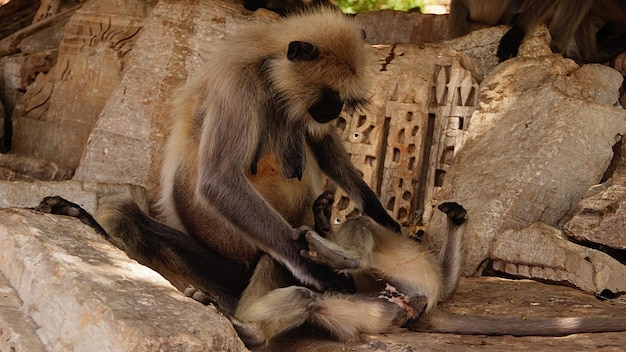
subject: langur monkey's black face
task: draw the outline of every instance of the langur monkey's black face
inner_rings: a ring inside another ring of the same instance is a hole
[[[309,107],[308,112],[317,123],[327,123],[337,118],[343,109],[344,103],[339,93],[330,87],[323,87],[320,92],[320,96],[314,104]],[[316,61],[319,57],[319,52],[316,46],[311,43],[300,41],[291,41],[289,45],[287,56],[288,60],[295,64],[305,63],[309,61]]]
[[[308,112],[315,121],[321,123],[327,123],[337,118],[343,109],[345,103],[338,91],[328,86],[320,88],[319,96],[315,102],[309,107]],[[297,40],[289,43],[289,48],[287,52],[287,59],[295,65],[305,65],[319,59],[320,52],[314,44]],[[351,99],[348,103],[350,109],[355,109],[362,105],[365,105],[365,99]],[[354,69],[351,71],[354,73]]]

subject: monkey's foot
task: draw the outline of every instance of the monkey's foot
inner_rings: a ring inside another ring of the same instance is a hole
[[[325,191],[314,201],[313,206],[313,211],[315,223],[314,227],[317,232],[322,236],[331,230],[331,220],[332,206],[334,202],[334,198],[331,192]]]
[[[209,305],[209,304],[213,303],[209,295],[208,295],[202,291],[190,285],[185,289],[183,293],[188,297],[193,299],[205,305]]]
[[[457,203],[453,202],[446,202],[439,205],[438,209],[446,214],[449,220],[458,225],[462,224],[466,221],[467,217],[467,213],[464,207]]]
[[[315,263],[327,265],[333,269],[337,270],[352,269],[359,268],[360,264],[359,260],[353,258],[341,247],[335,243],[324,238],[306,226],[303,226],[295,230],[293,237],[294,240],[299,240],[303,235],[308,245],[308,250],[301,250],[300,253],[302,257],[306,258]]]
[[[243,322],[238,319],[233,317],[229,317],[230,321],[233,326],[239,337],[244,343],[247,347],[251,348],[261,346],[266,342],[265,337],[260,328],[256,324]]]
[[[508,32],[504,34],[500,41],[496,54],[499,59],[499,62],[502,62],[510,58],[515,57],[518,55],[519,48],[526,34],[522,28],[516,27],[515,26],[508,31]]]
[[[69,216],[77,218],[82,222],[90,226],[99,234],[108,239],[108,236],[106,232],[90,214],[79,205],[71,202],[59,196],[47,196],[34,208],[34,210],[45,213]]]

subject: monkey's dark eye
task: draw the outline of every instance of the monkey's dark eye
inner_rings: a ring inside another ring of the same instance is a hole
[[[366,31],[364,29],[360,29],[360,32],[362,39],[366,39]]]
[[[288,60],[293,62],[310,61],[315,60],[319,56],[319,52],[317,48],[312,44],[307,42],[299,41],[293,41],[289,43],[287,56]]]

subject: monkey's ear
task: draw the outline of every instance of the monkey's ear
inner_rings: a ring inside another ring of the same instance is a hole
[[[299,41],[293,41],[289,43],[287,56],[288,60],[293,62],[310,61],[317,59],[319,55],[319,51],[317,49],[313,44],[307,42]]]

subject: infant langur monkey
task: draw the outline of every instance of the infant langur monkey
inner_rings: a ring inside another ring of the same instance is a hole
[[[462,242],[466,213],[463,207],[455,203],[444,203],[438,207],[448,216],[449,228],[439,255],[412,239],[400,235],[380,225],[367,216],[360,216],[349,219],[335,230],[331,231],[329,214],[333,201],[331,193],[325,192],[314,201],[315,232],[309,232],[305,234],[310,249],[301,251],[301,255],[313,261],[353,275],[357,293],[352,295],[329,292],[318,293],[301,286],[291,286],[275,290],[255,301],[244,310],[239,309],[234,316],[245,324],[249,324],[247,334],[251,333],[250,326],[263,330],[272,320],[279,320],[283,331],[294,328],[306,322],[328,331],[333,337],[342,341],[355,341],[364,333],[380,333],[389,332],[418,320],[429,313],[438,303],[446,300],[453,295],[458,283],[462,258]],[[256,335],[263,335],[263,331],[259,331]]]
[[[314,202],[315,231],[305,234],[310,249],[300,254],[315,262],[325,264],[354,276],[357,294],[353,295],[314,292],[302,287],[293,286],[278,290],[253,304],[250,308],[253,314],[239,314],[239,318],[252,325],[280,316],[283,324],[287,324],[294,328],[306,321],[325,328],[336,338],[343,341],[357,340],[362,333],[384,333],[399,327],[406,327],[414,331],[468,334],[529,336],[560,336],[577,333],[620,331],[626,330],[626,319],[597,317],[571,318],[528,319],[463,315],[448,312],[436,305],[451,298],[457,289],[463,257],[462,246],[466,223],[466,210],[456,203],[443,203],[438,208],[447,215],[448,229],[439,254],[407,237],[400,236],[364,216],[349,219],[334,231],[331,231],[329,216],[333,199],[330,193],[324,193]],[[332,321],[323,321],[326,310],[332,310]]]

